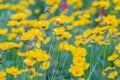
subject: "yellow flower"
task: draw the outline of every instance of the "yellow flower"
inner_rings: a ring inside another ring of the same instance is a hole
[[[54,4],[50,9],[50,13],[53,13],[58,9],[59,5],[58,4]]]
[[[67,0],[67,4],[70,5],[74,4],[77,0]]]
[[[107,24],[113,24],[113,22],[117,22],[116,15],[109,15],[103,18],[103,22]]]
[[[53,34],[60,36],[65,32],[65,28],[63,27],[57,27],[53,29]]]
[[[115,48],[119,53],[120,51],[120,42]]]
[[[39,9],[35,9],[34,12],[35,14],[39,14],[40,12],[40,10]]]
[[[71,25],[72,26],[67,26],[67,28],[65,29],[70,30],[71,30],[75,27]]]
[[[107,61],[112,61],[116,59],[119,55],[116,53],[114,53],[107,58],[109,60]]]
[[[94,6],[107,9],[108,8],[110,7],[110,2],[108,1],[101,0],[103,1],[94,1],[92,5],[93,6]]]
[[[6,74],[5,72],[0,72],[0,80],[3,78],[5,78]]]
[[[20,33],[24,32],[24,28],[22,27],[18,28],[12,28],[12,32],[15,33]]]
[[[63,39],[68,39],[72,37],[72,35],[68,32],[64,32],[61,37]]]
[[[8,30],[6,29],[0,29],[0,35],[4,35],[7,34]]]
[[[73,64],[78,65],[80,65],[84,63],[85,62],[85,58],[81,57],[74,57],[73,60]]]
[[[29,58],[25,58],[24,61],[24,63],[28,66],[33,66],[36,62],[36,61]]]
[[[80,78],[80,80],[85,80],[85,78]]]
[[[50,59],[50,54],[49,56],[46,52],[42,51],[44,52],[40,54],[38,54],[37,58],[36,58],[38,62],[42,62],[46,60]]]
[[[8,40],[11,40],[16,38],[17,36],[17,34],[15,33],[10,33],[8,36]]]
[[[0,0],[0,2],[3,2],[5,0]]]
[[[15,13],[17,14],[13,14],[11,17],[12,20],[24,20],[27,16],[27,14],[23,13]]]
[[[0,49],[4,50],[5,51],[6,51],[11,48],[18,48],[22,47],[23,43],[21,42],[17,44],[18,43],[10,42],[3,42],[5,43],[0,43]]]
[[[81,48],[79,47],[75,49],[72,53],[74,57],[85,57],[87,54],[87,50],[85,48]]]
[[[115,68],[113,67],[108,67],[103,70],[104,71],[113,70]]]
[[[118,59],[114,61],[114,64],[118,67],[120,67],[120,59]]]
[[[0,9],[8,9],[10,6],[10,4],[0,4]]]
[[[58,4],[62,1],[60,0],[45,0],[45,2],[49,5]]]
[[[12,68],[6,68],[6,72],[9,74],[14,75],[12,76],[16,76],[22,73],[21,72],[21,71],[14,67],[10,67]]]
[[[20,24],[22,23],[15,20],[10,20],[12,21],[8,21],[7,25],[11,27],[22,25]]]
[[[40,27],[41,28],[45,30],[49,28],[49,23],[50,25],[49,21],[45,20],[43,20],[39,22],[38,23]]]
[[[50,66],[50,62],[48,61],[46,61],[42,63],[40,67],[42,70],[47,70]]]
[[[84,71],[81,67],[77,66],[73,66],[69,69],[69,73],[70,71],[74,76],[78,77],[83,75],[84,73]]]
[[[114,71],[114,72],[109,73],[108,78],[113,79],[118,75],[118,71]]]
[[[49,43],[51,39],[52,38],[48,37],[42,42],[45,44]]]

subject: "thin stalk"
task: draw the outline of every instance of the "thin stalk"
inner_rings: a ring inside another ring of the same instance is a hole
[[[103,53],[104,47],[103,47],[101,52],[97,60],[95,65],[92,70],[87,80],[91,80],[90,79],[93,73],[96,68],[96,67],[98,64]]]

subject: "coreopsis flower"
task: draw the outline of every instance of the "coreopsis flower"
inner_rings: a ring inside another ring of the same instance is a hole
[[[63,27],[57,27],[53,29],[53,34],[54,34],[58,36],[60,36],[65,32],[65,28]]]
[[[6,68],[6,72],[9,74],[10,74],[15,77],[20,74],[21,74],[21,71],[18,69],[14,67],[9,67],[11,68]]]
[[[12,31],[10,32],[15,33],[23,33],[25,31],[23,27],[19,27],[21,28],[12,28]]]
[[[50,54],[49,56],[46,52],[42,51],[44,52],[40,54],[39,53],[36,59],[38,62],[42,62],[46,60],[50,59]]]
[[[81,67],[77,66],[73,66],[69,69],[69,73],[70,71],[73,75],[74,76],[78,77],[83,75],[84,73],[84,71]]]
[[[35,14],[39,14],[40,12],[40,10],[39,9],[35,9],[34,12]]]
[[[8,30],[9,29],[0,29],[0,35],[4,35],[7,34]]]
[[[36,61],[31,59],[32,58],[26,58],[25,57],[24,62],[26,65],[31,67],[32,66],[36,63]]]
[[[3,10],[1,9],[5,10],[3,9],[9,9],[10,5],[9,3],[7,4],[0,4],[0,9]]]
[[[116,10],[120,11],[118,10],[120,10],[120,6],[116,6],[115,9]]]
[[[58,40],[65,39],[69,39],[73,36],[68,32],[64,30],[66,29],[63,27],[57,27],[53,29],[53,34],[55,34],[56,35]]]
[[[49,69],[50,65],[50,62],[48,61],[46,61],[42,63],[40,67],[42,70],[46,70]]]
[[[108,77],[109,79],[113,79],[118,75],[118,71],[114,71],[110,73],[109,73]]]
[[[45,2],[49,5],[59,4],[61,1],[62,0],[51,0],[53,1],[49,0],[45,0]]]
[[[120,67],[120,59],[116,59],[114,62],[114,64],[118,67]]]
[[[120,51],[120,42],[115,48],[119,53]]]
[[[80,80],[85,80],[85,78],[80,78]]]
[[[70,39],[72,36],[73,35],[68,32],[64,32],[61,37],[63,39]]]
[[[48,37],[42,42],[45,44],[49,43],[51,39],[52,38]]]
[[[12,33],[8,34],[8,40],[11,40],[16,38],[17,36],[17,34],[15,33]]]
[[[113,24],[113,22],[117,22],[116,15],[109,15],[103,18],[103,23],[108,24]]]
[[[72,53],[74,57],[85,57],[87,54],[87,50],[85,48],[81,48],[79,47],[75,49]]]
[[[45,20],[43,20],[39,22],[40,26],[39,24],[40,28],[45,29],[45,30],[49,28],[49,23],[50,25],[49,21]]]
[[[73,57],[73,64],[76,65],[80,65],[84,63],[85,63],[85,58],[83,57]]]
[[[76,8],[81,8],[83,4],[82,0],[76,0],[75,5],[73,6],[76,10]]]
[[[3,2],[5,0],[0,0],[0,2]]]
[[[109,67],[111,66],[108,67],[103,70],[104,72],[115,69],[114,67]]]
[[[5,73],[7,72],[2,72],[1,70],[0,75],[0,80],[7,80],[5,78],[7,74]]]
[[[71,5],[75,3],[77,0],[67,0],[66,3],[67,1],[67,5]]]
[[[27,14],[23,13],[16,13],[18,14],[14,14],[11,16],[11,20],[24,20],[27,16]]]
[[[50,13],[54,13],[58,8],[59,6],[60,5],[57,4],[53,5],[50,9]]]
[[[103,1],[95,1],[92,3],[92,7],[93,6],[101,8],[105,8],[106,9],[110,7],[110,2],[109,1],[105,1],[101,0]]]
[[[108,58],[108,61],[113,61],[117,58],[118,58],[119,55],[116,53],[111,54],[113,55],[108,56],[107,60]]]
[[[46,51],[40,49],[37,49],[33,50],[27,51],[24,53],[19,52],[18,55],[22,57],[25,57],[26,59],[25,63],[26,61],[26,65],[28,61],[28,65],[30,63],[32,62],[35,63],[35,61],[34,60],[39,61],[37,62],[42,62],[50,59],[50,55],[46,53]],[[35,59],[33,60],[31,59]],[[32,64],[30,64],[30,65],[31,65]]]
[[[21,24],[21,22],[19,22],[16,20],[11,20],[9,21],[8,21],[7,25],[11,27],[20,26]]]

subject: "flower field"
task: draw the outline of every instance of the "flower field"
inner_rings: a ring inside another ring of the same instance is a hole
[[[0,0],[0,80],[120,80],[120,0]]]

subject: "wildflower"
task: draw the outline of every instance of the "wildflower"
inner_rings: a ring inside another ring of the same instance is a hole
[[[69,69],[69,73],[70,71],[74,76],[79,77],[77,76],[82,76],[84,73],[84,71],[81,67],[77,66],[73,66]]]
[[[11,68],[6,68],[6,72],[9,74],[13,75],[15,77],[20,74],[21,74],[21,71],[14,67],[9,67]]]
[[[5,80],[6,74],[7,76],[6,72],[2,72],[1,70],[0,74],[0,78],[1,80]]]
[[[24,61],[24,62],[26,65],[31,67],[32,66],[36,63],[36,61],[29,58],[25,58]]]
[[[17,36],[17,34],[15,33],[10,33],[8,36],[8,40],[11,40],[16,38]]]
[[[0,35],[2,35],[7,34],[8,30],[6,29],[0,29]]]
[[[120,59],[116,59],[114,62],[114,64],[118,67],[120,67]]]
[[[112,61],[116,59],[118,56],[118,54],[116,53],[114,53],[108,57],[108,61]]]
[[[118,71],[114,71],[110,73],[109,73],[108,77],[109,79],[113,79],[118,75]]]
[[[46,61],[42,63],[40,67],[42,70],[47,70],[50,66],[50,62],[48,61]]]
[[[40,12],[40,10],[39,9],[35,9],[34,12],[35,14],[39,14]]]
[[[113,70],[115,68],[113,67],[108,67],[103,70],[104,71]]]
[[[49,37],[47,37],[44,41],[43,43],[45,44],[49,43],[51,38]]]
[[[120,44],[118,44],[115,48],[119,53],[120,51]]]

